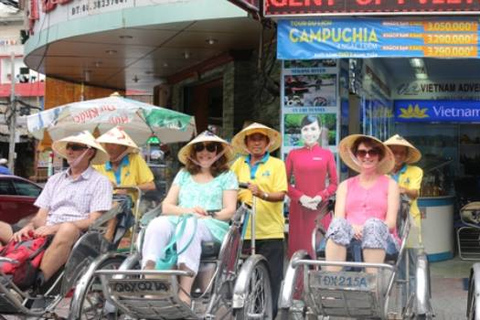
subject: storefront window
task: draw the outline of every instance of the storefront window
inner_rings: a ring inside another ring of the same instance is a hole
[[[422,152],[422,159],[417,165],[423,169],[424,174],[421,192],[421,197],[434,197],[452,195],[454,194],[454,179],[459,176],[458,157],[458,126],[453,124],[429,124],[427,131],[424,124],[406,123],[397,123],[397,129],[398,133],[406,138]]]

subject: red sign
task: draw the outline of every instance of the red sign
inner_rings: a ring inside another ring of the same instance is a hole
[[[250,12],[254,12],[259,13],[260,11],[260,0],[227,0],[230,2],[236,5],[245,10]]]
[[[400,14],[415,15],[420,14],[457,13],[476,13],[480,12],[480,0],[264,0],[264,10],[265,16],[291,16],[314,15],[347,15],[360,14],[364,15],[393,14]]]

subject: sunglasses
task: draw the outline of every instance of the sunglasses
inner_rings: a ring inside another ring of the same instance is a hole
[[[217,150],[218,144],[216,143],[196,143],[198,144],[194,144],[193,148],[195,152],[200,152],[204,150],[205,149],[209,152],[216,152]]]
[[[83,145],[75,144],[70,144],[70,143],[66,145],[66,149],[68,150],[69,149],[73,151],[78,151],[88,149],[89,147]]]
[[[368,155],[371,157],[376,157],[380,155],[380,150],[376,148],[375,148],[367,150],[361,149],[360,149],[356,151],[356,156],[362,158],[366,157]]]

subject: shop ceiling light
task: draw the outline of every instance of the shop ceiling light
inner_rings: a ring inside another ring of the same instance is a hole
[[[188,59],[192,56],[191,55],[187,50],[184,54],[184,58],[187,59]]]
[[[425,66],[424,63],[423,59],[419,58],[413,58],[408,61],[410,61],[410,65],[414,68],[423,68]]]
[[[84,80],[85,82],[89,82],[90,81],[90,77],[91,71],[89,70],[85,70],[84,73]]]
[[[213,45],[219,42],[218,41],[217,39],[209,38],[210,39],[206,39],[206,41],[209,45]]]
[[[416,79],[420,80],[424,80],[428,79],[428,75],[425,73],[417,73],[415,74],[416,78]]]
[[[109,49],[111,50],[107,50],[104,52],[110,55],[116,54],[118,52],[115,50],[113,50]]]

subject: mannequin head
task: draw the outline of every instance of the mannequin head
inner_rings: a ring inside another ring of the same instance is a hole
[[[307,115],[302,119],[301,126],[301,136],[303,141],[306,146],[312,146],[318,142],[321,132],[321,120],[317,116],[313,115]]]

